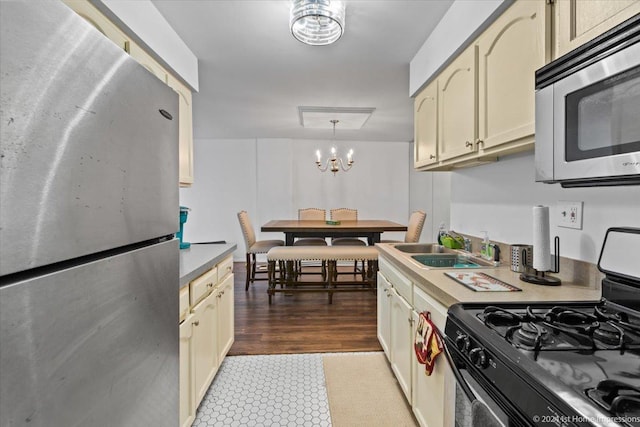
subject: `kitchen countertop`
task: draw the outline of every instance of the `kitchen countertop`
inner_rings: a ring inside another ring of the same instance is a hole
[[[192,244],[190,248],[180,250],[180,289],[191,281],[204,273],[235,251],[237,247],[236,244],[230,243],[225,244]]]
[[[520,273],[512,272],[509,265],[492,268],[472,269],[463,269],[467,272],[472,271],[482,272],[521,289],[519,292],[477,292],[467,288],[448,277],[444,273],[453,269],[429,269],[419,267],[417,263],[411,259],[411,254],[402,252],[396,249],[394,244],[386,244],[376,244],[382,256],[412,280],[411,281],[446,307],[459,302],[523,302],[546,301],[596,301],[601,299],[601,290],[600,283],[575,283],[563,281],[560,286],[544,286],[527,283],[519,279]]]

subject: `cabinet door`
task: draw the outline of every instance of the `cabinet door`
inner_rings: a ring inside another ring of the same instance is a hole
[[[610,29],[623,21],[632,17],[640,12],[640,0],[556,0],[555,9],[555,58],[563,55]]]
[[[471,46],[461,53],[438,77],[438,160],[440,161],[456,157],[476,151],[475,137],[476,133],[476,46]]]
[[[384,276],[379,271],[377,274],[377,336],[379,341],[388,360],[391,361],[390,345],[391,323],[390,312],[391,292],[391,287]]]
[[[445,413],[447,405],[453,406],[453,399],[447,399],[445,384],[446,375],[451,375],[444,354],[440,355],[430,376],[425,375],[425,367],[418,362],[416,356],[412,354],[413,365],[412,378],[412,407],[415,416],[421,426],[445,426]],[[428,295],[419,289],[415,289],[414,298],[414,303],[412,337],[415,337],[419,313],[427,311],[431,313],[431,319],[440,330],[444,332],[447,314],[446,308]]]
[[[226,355],[234,342],[234,274],[229,274],[219,286],[215,293],[218,299],[218,359],[220,363]]]
[[[168,74],[166,70],[153,58],[138,45],[135,43],[130,43],[130,55],[150,72],[154,75],[164,83],[167,84],[168,82]]]
[[[193,141],[192,118],[192,93],[190,89],[179,81],[174,76],[168,75],[168,83],[177,93],[179,97],[179,174],[180,184],[182,187],[189,186],[193,183]]]
[[[413,353],[411,330],[412,332],[411,323],[413,323],[412,314],[412,309],[408,302],[392,289],[391,292],[391,332],[390,342],[391,352],[391,367],[406,397],[408,402],[411,402],[411,369]]]
[[[100,11],[87,0],[63,0],[63,2],[89,23],[108,38],[121,48],[127,52],[130,50],[130,42],[123,32],[103,15]]]
[[[180,337],[180,352],[179,356],[180,370],[180,426],[183,427],[191,426],[195,417],[196,404],[195,395],[195,390],[193,378],[192,350],[193,324],[193,316],[189,315],[180,325],[179,331]]]
[[[535,108],[535,70],[543,66],[545,62],[548,40],[545,22],[545,2],[541,0],[516,2],[499,17],[477,40],[478,54],[478,123],[480,148],[488,148],[534,135]]]
[[[422,90],[415,100],[414,105],[414,167],[417,168],[438,162],[437,161],[437,96],[438,92],[437,79]]]
[[[219,364],[217,347],[218,343],[217,332],[217,294],[214,292],[210,294],[193,309],[193,334],[192,341],[194,382],[196,402],[200,402],[206,393],[217,370]]]

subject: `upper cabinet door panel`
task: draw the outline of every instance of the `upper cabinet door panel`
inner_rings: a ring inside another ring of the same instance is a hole
[[[439,104],[438,125],[438,160],[444,160],[466,154],[475,151],[476,109],[476,87],[475,69],[476,53],[475,46],[471,46],[453,61],[440,75],[438,79],[438,100]]]
[[[622,22],[640,13],[640,0],[557,0],[555,7],[555,58],[559,57],[583,44]]]
[[[477,42],[478,49],[479,97],[479,138],[482,148],[487,148],[516,140],[533,134],[535,117],[534,80],[535,70],[544,66],[548,40],[545,29],[545,3],[541,1],[517,1],[497,19],[480,37]]]
[[[414,166],[417,168],[437,162],[437,92],[438,90],[437,81],[434,81],[422,90],[415,100],[414,115],[414,127],[415,131],[414,140]]]

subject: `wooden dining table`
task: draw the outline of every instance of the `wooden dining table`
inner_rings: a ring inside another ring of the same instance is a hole
[[[285,235],[285,245],[289,246],[293,245],[294,239],[304,237],[345,237],[366,238],[369,245],[371,246],[380,241],[381,234],[386,231],[395,232],[402,232],[407,230],[407,226],[386,220],[367,220],[341,221],[338,225],[328,224],[324,221],[318,220],[271,220],[261,227],[261,232],[283,232]]]

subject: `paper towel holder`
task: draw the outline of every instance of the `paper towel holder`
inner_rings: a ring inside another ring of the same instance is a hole
[[[520,275],[520,280],[538,285],[555,286],[559,286],[561,282],[560,278],[545,275],[545,273],[560,273],[560,240],[558,236],[555,236],[554,241],[554,260],[555,266],[554,270],[544,271],[539,271],[531,266],[526,264],[526,259],[522,260],[524,265],[529,271],[533,271],[533,274],[525,272]]]

